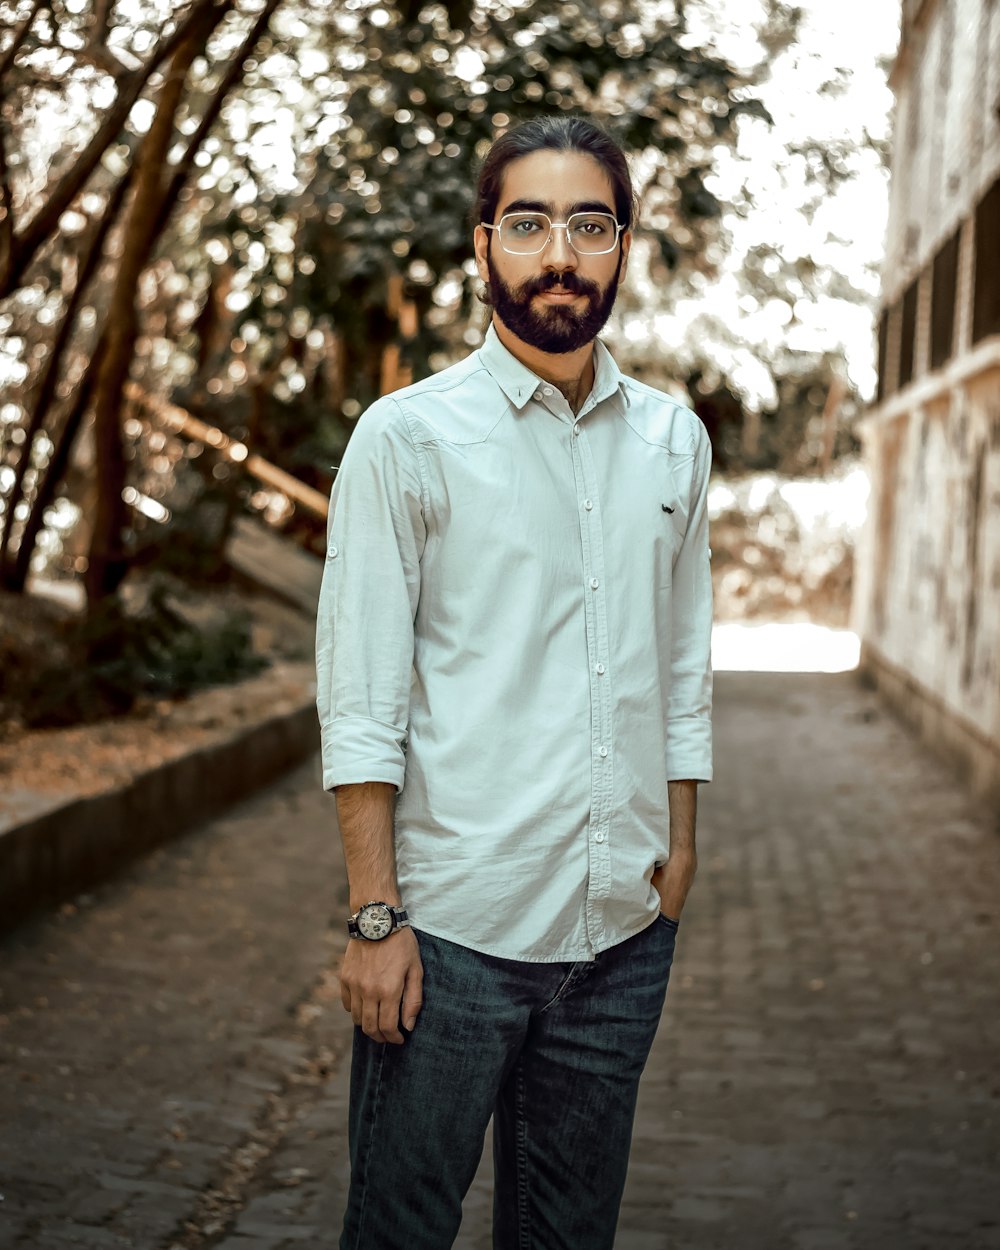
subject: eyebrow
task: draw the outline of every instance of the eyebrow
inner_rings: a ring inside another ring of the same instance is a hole
[[[541,212],[551,217],[555,211],[551,203],[526,199],[517,199],[505,207],[501,216],[513,212]],[[600,212],[605,213],[617,219],[614,211],[605,201],[583,201],[568,205],[565,213],[567,217],[580,212]]]

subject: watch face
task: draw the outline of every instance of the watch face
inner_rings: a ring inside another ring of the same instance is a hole
[[[369,940],[380,940],[389,934],[393,927],[393,919],[388,907],[382,903],[364,907],[360,912],[357,921],[358,929],[362,936]]]

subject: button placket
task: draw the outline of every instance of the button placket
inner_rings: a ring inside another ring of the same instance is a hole
[[[572,452],[573,465],[582,506],[579,514],[583,568],[589,571],[584,606],[588,656],[591,668],[591,734],[593,758],[589,834],[590,869],[586,907],[588,935],[595,945],[605,937],[602,903],[611,895],[610,827],[613,793],[613,772],[608,744],[611,739],[611,700],[607,658],[608,634],[603,542],[597,472],[586,434],[578,421],[573,427]]]

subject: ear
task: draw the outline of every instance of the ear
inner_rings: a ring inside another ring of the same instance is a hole
[[[633,237],[631,230],[626,230],[622,235],[620,240],[622,261],[619,276],[619,282],[624,281],[626,275],[628,263],[628,258],[632,243]]]
[[[474,243],[475,257],[478,274],[482,281],[488,284],[489,280],[489,270],[487,256],[488,252],[490,231],[486,230],[482,225],[476,225],[474,232]]]

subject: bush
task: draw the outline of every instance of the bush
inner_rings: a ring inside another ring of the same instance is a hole
[[[234,682],[260,671],[268,662],[252,651],[250,624],[244,616],[228,615],[215,623],[195,626],[168,602],[168,589],[160,583],[154,585],[140,608],[128,608],[115,598],[84,618],[69,617],[54,623],[45,656],[19,649],[8,633],[2,640],[5,659],[17,661],[8,668],[11,679],[4,700],[6,714],[15,713],[23,724],[32,728],[65,726],[124,714],[145,698],[180,697],[200,688]]]

